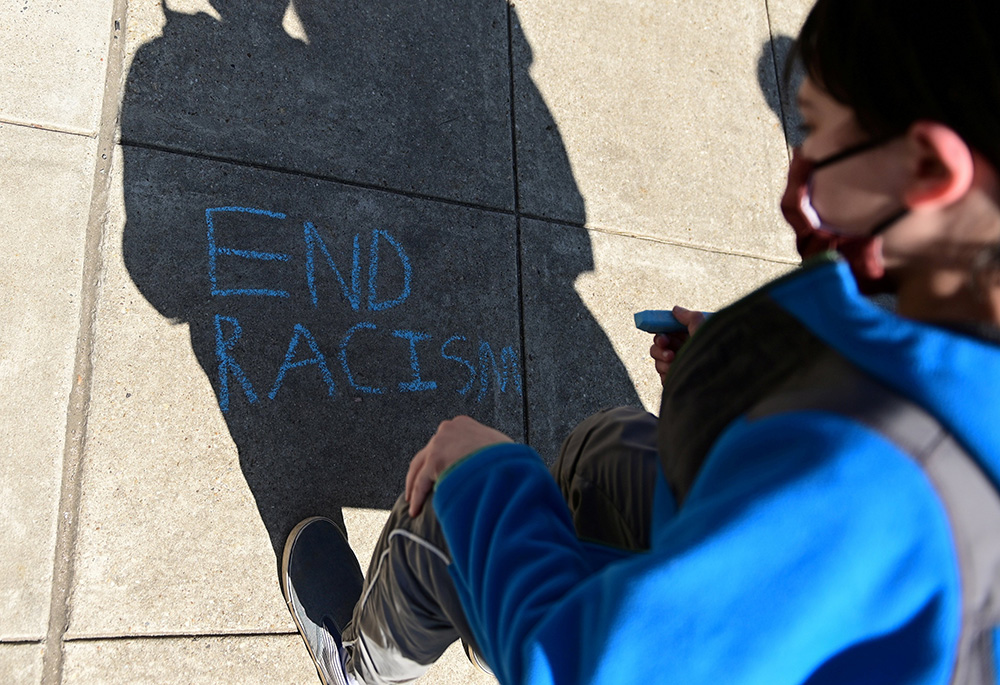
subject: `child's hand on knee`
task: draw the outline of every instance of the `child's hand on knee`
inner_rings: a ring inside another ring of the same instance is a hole
[[[479,423],[467,416],[460,416],[440,423],[437,431],[425,447],[418,452],[412,460],[406,477],[405,498],[409,505],[410,516],[415,517],[419,514],[428,495],[441,474],[449,467],[464,458],[486,447],[497,444],[513,442],[508,436],[494,429]]]

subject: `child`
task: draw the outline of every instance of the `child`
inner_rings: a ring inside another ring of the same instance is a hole
[[[783,206],[804,254],[834,249],[710,318],[678,353],[676,341],[658,338],[651,352],[665,381],[660,420],[630,409],[607,412],[586,421],[566,439],[553,479],[533,450],[463,416],[444,423],[411,463],[404,494],[391,514],[364,584],[340,530],[326,519],[309,519],[294,530],[286,547],[284,581],[289,604],[325,682],[399,682],[415,678],[459,636],[506,683],[997,683],[997,627],[1000,615],[1000,423],[994,416],[1000,393],[1000,46],[1000,4],[989,0],[818,0],[802,30],[794,52],[808,73],[798,97],[807,135],[791,166]],[[896,313],[873,306],[860,291],[896,293]],[[678,311],[694,329],[702,320]]]

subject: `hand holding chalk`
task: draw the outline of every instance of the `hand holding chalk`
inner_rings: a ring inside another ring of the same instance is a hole
[[[679,322],[671,311],[659,310],[645,310],[634,315],[634,319],[636,327],[641,330],[646,332],[655,334],[664,333],[679,333],[687,331],[686,325]]]
[[[666,376],[679,350],[695,332],[707,318],[707,314],[675,306],[671,312],[663,311],[649,311],[636,314],[636,326],[642,330],[656,333],[650,352],[657,372],[661,378],[661,383],[666,383]]]

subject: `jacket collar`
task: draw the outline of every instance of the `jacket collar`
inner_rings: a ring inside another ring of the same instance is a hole
[[[952,329],[903,318],[872,303],[859,293],[856,283],[846,262],[825,258],[805,264],[801,272],[789,278],[779,280],[769,292],[778,303],[833,349],[883,384],[908,397],[936,417],[981,464],[996,485],[1000,485],[1000,425],[996,413],[1000,405],[1000,345]]]

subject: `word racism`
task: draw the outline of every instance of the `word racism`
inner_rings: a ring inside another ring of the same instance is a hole
[[[303,224],[306,283],[314,309],[319,307],[316,278],[318,256],[323,260],[341,288],[344,298],[354,312],[380,312],[402,306],[410,296],[413,273],[412,263],[400,242],[384,230],[372,230],[367,275],[367,298],[362,302],[361,235],[354,235],[349,281],[337,266],[320,234],[310,221]],[[208,234],[208,270],[212,296],[220,298],[291,298],[290,291],[264,288],[220,288],[218,281],[219,271],[233,268],[230,258],[263,262],[291,262],[290,254],[237,249],[218,245],[216,219],[218,214],[245,215],[285,220],[286,214],[245,207],[217,207],[205,211]],[[482,401],[493,378],[499,391],[505,393],[510,382],[521,395],[522,389],[518,356],[513,346],[503,347],[497,355],[487,341],[478,341],[478,364],[456,353],[455,344],[468,342],[464,336],[451,335],[437,348],[441,358],[453,363],[456,369],[468,376],[464,386],[456,391],[464,396],[478,384],[477,401]],[[220,393],[219,404],[223,412],[229,412],[231,379],[235,379],[250,405],[263,399],[237,360],[243,328],[237,317],[216,314],[214,318],[215,344]],[[295,323],[290,332],[290,340],[283,360],[277,368],[274,380],[264,398],[274,400],[290,372],[314,366],[328,397],[333,398],[339,394],[330,363],[311,330],[301,323]],[[422,351],[433,337],[430,333],[408,330],[391,330],[391,336],[408,344],[411,379],[391,389],[401,393],[437,391],[438,383],[422,378],[418,342]],[[373,322],[361,320],[351,326],[340,340],[336,352],[338,364],[350,388],[361,394],[384,395],[390,388],[369,386],[358,381],[349,361],[352,342],[360,331],[379,331]],[[380,253],[393,251],[403,278],[400,292],[393,299],[378,299]]]

